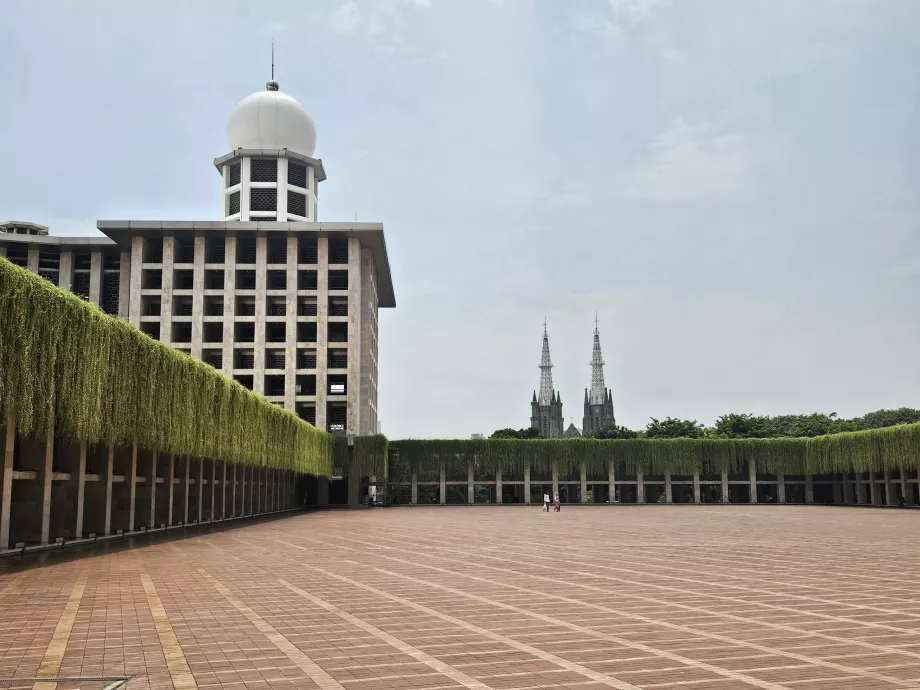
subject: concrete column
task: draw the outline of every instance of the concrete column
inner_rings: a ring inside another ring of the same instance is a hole
[[[190,485],[190,464],[191,458],[187,456],[183,458],[184,467],[183,482],[184,499],[183,504],[184,509],[183,518],[183,525],[187,525],[189,518],[189,507]]]
[[[103,257],[101,251],[91,251],[89,297],[89,301],[96,306],[101,306],[101,293],[103,265]]]
[[[693,495],[695,504],[701,504],[701,493],[700,476],[698,472],[693,475]]]
[[[552,490],[551,501],[555,501],[555,495],[559,490],[558,461],[554,459],[552,462]]]
[[[472,461],[468,461],[467,484],[467,492],[468,504],[474,504],[474,467]]]
[[[757,504],[757,488],[756,479],[757,475],[756,468],[756,462],[753,460],[749,460],[749,471],[750,493],[750,504]]]
[[[913,499],[912,494],[908,490],[909,486],[907,480],[907,472],[906,468],[902,467],[900,469],[900,476],[901,492],[904,499],[904,506],[913,506]],[[0,543],[0,549],[4,546]]]
[[[849,479],[849,473],[842,473],[843,481],[843,499],[845,505],[849,505],[854,504],[853,487]]]
[[[263,485],[263,471],[261,468],[255,471],[256,473],[255,485],[256,493],[255,513],[258,514],[264,512],[263,507],[262,493]]]
[[[160,341],[167,344],[171,343],[172,331],[174,275],[175,253],[175,238],[171,236],[164,236],[162,251],[160,326]]]
[[[222,468],[221,490],[222,494],[221,505],[221,519],[224,520],[227,516],[227,461],[221,462]]]
[[[315,414],[316,428],[327,431],[327,416],[326,393],[328,386],[327,370],[328,350],[328,301],[329,297],[328,284],[328,239],[320,236],[317,240],[317,297],[316,387],[317,392]]]
[[[138,451],[137,444],[135,441],[132,445],[131,458],[131,464],[128,477],[125,478],[129,483],[129,509],[128,532],[134,531],[135,520],[136,500],[137,470],[137,457]]]
[[[33,273],[37,273],[39,268],[39,249],[36,247],[29,247],[27,250],[27,269]]]
[[[51,505],[52,483],[54,451],[54,430],[52,426],[48,433],[46,440],[42,478],[43,486],[42,522],[41,529],[41,543],[46,545],[49,541],[50,531]]]
[[[0,485],[0,551],[10,548],[10,524],[15,441],[15,427],[13,419],[9,418],[5,427],[2,481]]]
[[[361,248],[359,239],[351,236],[348,240],[348,320],[347,403],[347,422],[346,427],[347,433],[354,434],[361,432],[362,421],[359,403],[361,377],[362,341],[362,308],[363,304],[361,270]]]
[[[201,359],[203,343],[204,290],[205,242],[204,236],[195,236],[193,250],[193,292],[192,299],[193,303],[191,356]]]
[[[667,505],[672,503],[672,485],[671,474],[669,471],[665,473],[665,497]]]
[[[616,500],[615,467],[613,461],[610,461],[608,468],[608,503],[614,504]]]
[[[197,521],[200,525],[202,521],[203,515],[204,491],[204,465],[205,461],[202,457],[198,462],[197,495]]]
[[[496,483],[495,487],[496,491],[496,497],[495,504],[502,504],[502,473],[501,469],[496,469]]]
[[[724,470],[721,474],[721,501],[724,505],[729,503],[729,487],[728,472]]]
[[[58,286],[67,291],[72,291],[73,279],[73,251],[61,251],[60,256]]]
[[[237,486],[238,482],[237,477],[237,466],[238,465],[234,464],[232,474],[231,501],[231,508],[230,517],[236,517],[236,502]]]
[[[329,477],[318,477],[318,487],[317,504],[324,507],[328,506],[329,498]]]
[[[777,500],[779,504],[785,504],[786,500],[785,483],[784,474],[777,474]]]
[[[439,503],[442,505],[446,505],[446,468],[444,462],[442,461],[439,467]],[[413,471],[413,479],[415,476],[415,471]]]
[[[212,465],[212,472],[210,480],[210,511],[209,515],[212,522],[215,520],[215,504],[216,490],[220,482],[217,478],[217,461],[212,459],[211,463]]]
[[[253,373],[253,390],[257,393],[264,395],[266,313],[267,257],[267,238],[263,235],[257,235],[256,240],[255,306],[255,341],[253,345],[255,359]]]
[[[890,470],[885,470],[883,474],[886,497],[886,506],[896,506],[897,504],[896,490],[894,490],[894,485],[891,479],[891,475]]]
[[[531,502],[531,470],[529,462],[525,467],[524,474],[524,494],[525,492],[524,501],[525,505],[529,505]]]
[[[106,493],[105,515],[104,522],[104,535],[111,535],[111,519],[113,491],[114,461],[114,446],[110,444],[107,448]]]
[[[806,478],[806,504],[814,504],[814,492],[813,475],[807,473]]]
[[[76,481],[77,494],[76,505],[76,517],[74,534],[76,539],[82,539],[83,532],[85,493],[86,467],[86,460],[87,448],[85,443],[80,443],[78,447],[78,463]],[[2,550],[2,545],[0,545],[0,550]]]
[[[175,461],[175,454],[169,454],[168,459],[168,474],[167,478],[168,490],[168,505],[167,526],[172,526],[173,522],[174,491]]]
[[[236,259],[236,237],[226,234],[225,239],[224,286],[223,296],[224,308],[222,354],[222,370],[225,375],[232,378],[234,363],[234,335],[235,313],[235,281]]]
[[[139,328],[140,323],[141,309],[141,297],[143,265],[143,251],[144,241],[142,236],[134,235],[131,240],[130,261],[131,270],[129,279],[131,297],[128,312],[128,317],[131,324]],[[93,275],[96,259],[96,251],[91,254],[91,264],[90,297],[92,302]],[[164,260],[166,252],[165,241],[164,237]],[[100,256],[100,269],[101,267],[101,254]]]
[[[869,474],[869,486],[870,504],[874,506],[881,504],[877,483],[876,473],[872,470]]]
[[[130,315],[131,295],[131,251],[122,251],[120,255],[119,307],[118,308],[118,316],[123,319],[128,320]],[[141,299],[138,294],[137,300]]]
[[[294,236],[288,236],[286,244],[286,275],[285,308],[286,337],[285,342],[285,395],[284,404],[286,410],[296,411],[296,372],[297,364],[296,360],[297,346],[297,280],[298,238]],[[279,198],[284,195],[286,202],[286,194],[279,194]]]
[[[157,467],[158,455],[156,451],[151,451],[150,485],[150,510],[148,526],[151,530],[156,527],[156,508],[157,502],[156,498],[157,488]]]
[[[580,486],[581,498],[580,502],[583,504],[587,503],[587,481],[586,466],[584,462],[580,465]]]
[[[642,468],[637,468],[636,481],[637,503],[645,503],[644,480]]]
[[[839,481],[835,479],[832,485],[833,497],[833,501],[835,505],[839,505],[844,503],[843,492],[843,482]]]

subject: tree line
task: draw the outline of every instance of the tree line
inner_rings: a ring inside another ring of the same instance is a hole
[[[603,428],[587,437],[601,439],[657,438],[749,438],[812,437],[845,432],[887,427],[900,424],[920,422],[920,410],[911,408],[900,408],[893,410],[882,409],[849,419],[841,418],[835,413],[814,413],[807,415],[783,415],[773,416],[731,413],[720,416],[712,426],[705,426],[697,421],[668,417],[661,419],[652,418],[644,430],[632,430],[622,426],[611,426]],[[533,428],[516,429],[506,428],[495,431],[489,438],[541,439],[540,430]]]

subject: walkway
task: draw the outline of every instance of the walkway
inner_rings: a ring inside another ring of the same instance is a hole
[[[891,509],[733,505],[727,506],[567,507],[559,514],[543,514],[539,507],[401,508],[304,514],[111,553],[16,571],[17,559],[0,561],[0,677],[137,675],[127,689],[435,689],[638,688],[710,690],[855,690],[920,687],[920,512]],[[104,684],[60,683],[58,689],[98,689]]]

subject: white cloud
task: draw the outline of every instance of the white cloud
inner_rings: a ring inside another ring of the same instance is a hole
[[[613,16],[613,21],[618,24],[623,20],[635,23],[642,21],[647,18],[655,6],[662,4],[663,0],[609,0]]]
[[[333,29],[338,33],[354,33],[361,27],[362,19],[362,12],[356,1],[350,0],[335,9],[330,13],[330,18]]]
[[[679,119],[672,128],[661,133],[654,138],[648,148],[650,160],[637,171],[624,190],[624,195],[658,201],[681,201],[703,199],[719,199],[739,197],[750,191],[752,174],[763,158],[763,153],[759,146],[743,133],[717,133],[708,125],[689,126]]]
[[[920,258],[906,261],[890,267],[888,272],[889,277],[897,279],[909,278],[920,275]]]
[[[431,8],[431,0],[348,0],[330,12],[330,22],[334,31],[341,34],[364,33],[370,35],[378,35],[385,32],[394,21],[398,18],[403,8]]]

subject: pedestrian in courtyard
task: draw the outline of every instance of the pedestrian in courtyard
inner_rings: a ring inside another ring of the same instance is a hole
[[[558,490],[554,495],[554,508],[555,512],[560,512],[561,508],[560,496]]]
[[[546,512],[550,512],[550,497],[548,493],[544,493],[543,498],[544,505],[543,506],[543,510]]]

